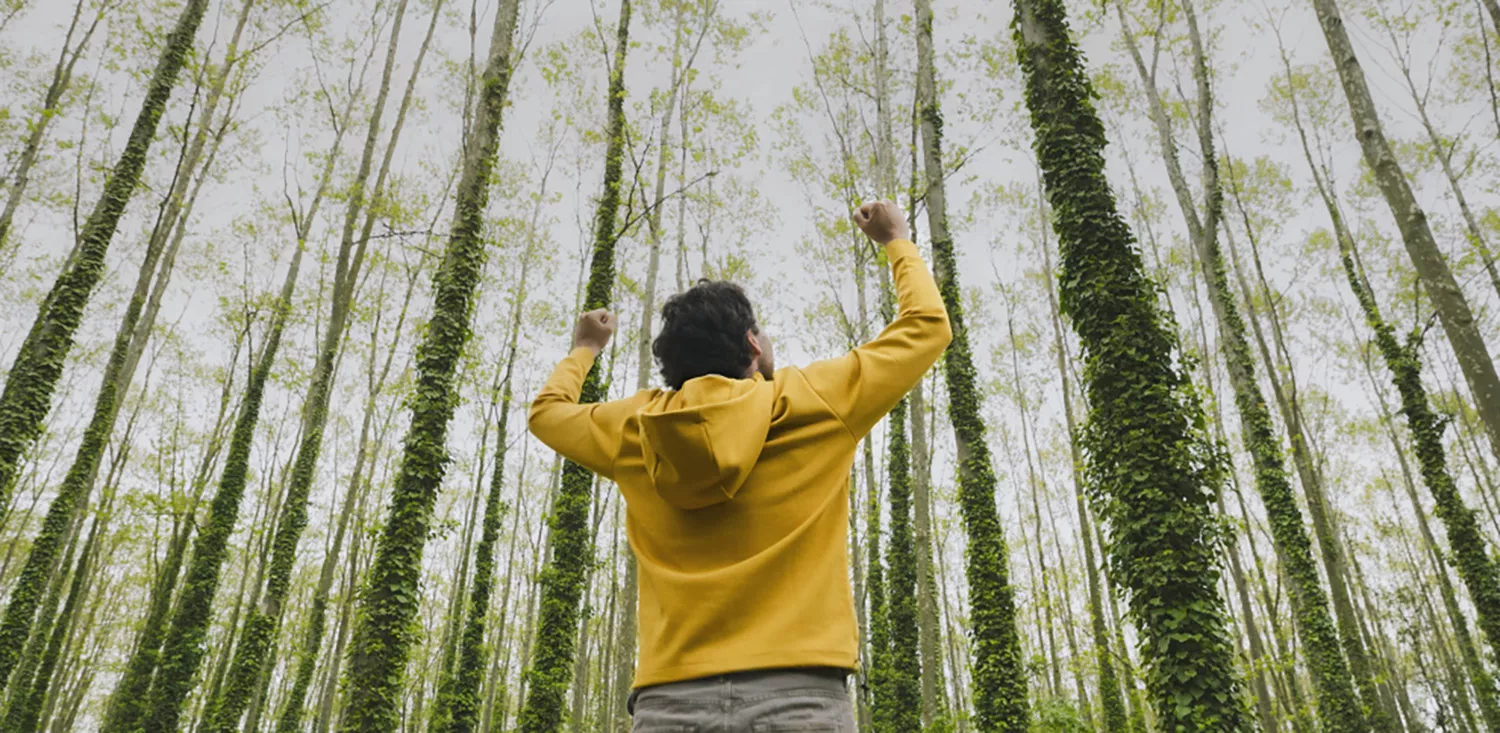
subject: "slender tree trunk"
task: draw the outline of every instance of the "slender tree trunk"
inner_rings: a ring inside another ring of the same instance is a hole
[[[569,460],[563,466],[560,492],[554,507],[550,544],[552,555],[541,576],[541,614],[537,632],[536,655],[526,673],[530,686],[519,721],[522,733],[554,733],[561,725],[570,664],[575,652],[572,636],[578,624],[579,606],[594,548],[587,524],[592,473]],[[605,307],[611,302],[615,273],[616,216],[621,190],[625,137],[624,100],[625,96],[624,73],[629,40],[630,0],[622,0],[609,87],[604,188],[595,216],[592,260],[583,311]],[[584,403],[596,402],[604,397],[605,389],[597,362],[586,377],[580,400]]]
[[[1217,159],[1210,132],[1213,99],[1191,2],[1182,0],[1194,44],[1193,75],[1197,85],[1197,122],[1199,147],[1203,155],[1204,204],[1195,203],[1180,163],[1166,108],[1128,27],[1124,34],[1145,90],[1170,180],[1190,234],[1219,329],[1221,347],[1239,413],[1245,452],[1254,457],[1256,485],[1268,512],[1278,555],[1295,599],[1295,616],[1319,702],[1319,715],[1325,726],[1339,730],[1362,730],[1367,727],[1353,685],[1356,678],[1370,717],[1368,726],[1378,733],[1390,731],[1389,721],[1383,714],[1353,618],[1334,536],[1326,516],[1325,503],[1318,484],[1304,471],[1304,486],[1333,590],[1339,623],[1337,630],[1328,611],[1328,598],[1321,585],[1304,522],[1287,475],[1281,447],[1256,378],[1245,325],[1228,284],[1227,269],[1216,237],[1223,216]],[[1122,1],[1114,2],[1122,24],[1129,23]],[[1293,446],[1301,446],[1300,433],[1294,433]],[[1349,661],[1340,653],[1340,633]],[[1308,458],[1305,449],[1297,453],[1304,461]]]
[[[0,396],[0,506],[7,506],[24,451],[34,442],[50,409],[54,390],[91,292],[103,274],[106,254],[122,214],[139,181],[161,117],[167,105],[179,70],[184,64],[205,11],[207,0],[188,0],[166,40],[127,143],[106,182],[102,194],[83,227],[76,252],[45,297],[40,312],[16,356]],[[9,677],[23,641],[15,637],[29,622],[36,603],[35,592],[22,592],[26,587],[18,585],[0,627],[0,686]],[[60,493],[54,504],[61,514],[68,514],[76,499]],[[111,414],[117,397],[105,382],[100,400]],[[138,299],[133,299],[127,320],[140,310]],[[38,558],[49,569],[52,556]],[[108,436],[103,434],[95,439],[101,446]]]
[[[1353,49],[1335,0],[1312,0],[1348,102],[1355,135],[1361,146],[1363,156],[1396,222],[1409,255],[1441,322],[1467,382],[1494,452],[1500,456],[1500,379],[1468,302],[1434,238],[1427,218],[1385,136],[1359,60]]]
[[[1500,660],[1500,573],[1472,510],[1466,505],[1447,467],[1445,448],[1442,441],[1442,423],[1432,409],[1420,373],[1420,331],[1415,331],[1404,346],[1398,342],[1394,330],[1383,318],[1358,263],[1358,255],[1352,237],[1340,238],[1340,252],[1346,276],[1370,327],[1375,333],[1375,342],[1386,362],[1401,398],[1400,411],[1405,417],[1412,436],[1421,474],[1435,501],[1435,511],[1444,524],[1459,576],[1467,588],[1477,612],[1479,626],[1490,643],[1493,656]]]
[[[1447,565],[1440,556],[1440,550],[1427,518],[1426,511],[1419,500],[1410,464],[1395,431],[1393,418],[1384,396],[1379,390],[1373,368],[1367,358],[1362,360],[1366,374],[1376,395],[1381,412],[1381,421],[1402,472],[1402,484],[1413,511],[1423,544],[1432,563],[1434,577],[1471,684],[1474,688],[1481,714],[1486,722],[1486,728],[1493,733],[1500,731],[1500,705],[1494,679],[1485,667],[1468,625],[1467,619],[1460,608]]]
[[[364,187],[369,175],[391,79],[406,2],[402,1],[397,8],[390,35],[388,52],[353,188],[347,206],[334,280],[330,310],[303,408],[301,431],[287,493],[276,527],[270,568],[263,598],[257,608],[251,608],[237,647],[228,685],[210,707],[206,728],[211,733],[228,733],[235,727],[264,666],[274,664],[275,635],[289,590],[298,543],[307,522],[307,504],[322,444],[335,368],[375,214],[373,205],[366,218],[366,226],[356,248],[355,227],[364,207]],[[436,28],[443,2],[435,2],[428,29],[415,61],[374,189],[378,200],[423,61]],[[327,168],[321,184],[305,215],[298,217],[300,243],[307,241],[329,179]],[[339,125],[328,159],[331,165],[348,125]]]
[[[39,155],[42,143],[52,120],[61,110],[61,98],[70,85],[75,65],[86,49],[95,31],[109,9],[109,3],[101,3],[92,21],[77,44],[72,46],[72,39],[78,28],[85,4],[84,0],[77,0],[74,12],[49,84],[36,118],[28,126],[29,132],[22,148],[17,165],[7,188],[7,199],[0,217],[0,255],[5,252],[15,213],[24,197],[31,171]]]
[[[941,139],[942,119],[937,94],[930,0],[917,0],[918,78],[917,82],[925,162],[929,236],[933,246],[936,275],[952,327],[953,339],[945,355],[944,371],[949,393],[949,413],[957,442],[959,501],[968,540],[966,561],[975,656],[974,695],[977,724],[980,730],[1019,733],[1029,727],[1026,679],[1015,614],[1014,590],[1010,583],[1008,552],[994,499],[996,482],[981,414],[980,400],[963,312],[953,242],[948,230]]]
[[[228,552],[228,541],[236,523],[246,483],[251,449],[265,388],[279,348],[304,250],[300,243],[294,250],[262,351],[249,377],[245,399],[230,442],[228,455],[211,508],[208,523],[197,535],[183,587],[162,647],[162,662],[147,699],[147,716],[143,722],[147,731],[177,731],[181,714],[204,654],[213,603],[220,579],[222,564]]]
[[[501,117],[512,72],[512,51],[517,15],[517,0],[505,0],[497,11],[487,66],[455,204],[455,217],[446,252],[436,280],[433,313],[417,356],[418,385],[412,400],[412,417],[385,527],[380,536],[368,585],[362,596],[345,680],[346,706],[339,726],[345,731],[395,728],[400,718],[399,695],[412,638],[409,629],[417,610],[420,565],[437,490],[445,469],[447,429],[454,409],[454,372],[468,337],[474,297],[484,260],[484,245],[480,235],[498,143]]]
[[[458,668],[452,672],[445,670],[431,731],[456,733],[477,730],[480,716],[480,691],[485,665],[484,637],[494,583],[495,567],[494,558],[503,513],[516,510],[505,505],[501,497],[509,436],[508,423],[512,397],[512,376],[526,301],[531,249],[529,245],[524,253],[512,314],[497,425],[495,462],[486,503],[480,542],[476,556],[473,588],[467,604],[467,613]]]
[[[1116,581],[1129,590],[1133,613],[1140,624],[1148,687],[1161,729],[1247,730],[1250,720],[1241,701],[1223,601],[1218,593],[1217,547],[1204,539],[1215,521],[1211,507],[1223,481],[1216,470],[1204,471],[1195,456],[1207,447],[1194,426],[1201,422],[1201,408],[1183,393],[1188,379],[1172,363],[1177,343],[1166,325],[1129,230],[1119,215],[1103,171],[1103,129],[1090,103],[1091,87],[1069,33],[1063,7],[1059,0],[1016,0],[1015,37],[1038,155],[1061,246],[1060,305],[1075,325],[1083,350],[1091,419],[1084,443],[1092,460],[1090,485],[1111,532],[1109,551]]]

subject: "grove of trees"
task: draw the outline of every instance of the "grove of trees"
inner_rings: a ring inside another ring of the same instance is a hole
[[[660,302],[705,277],[744,285],[785,366],[831,356],[871,338],[894,316],[888,264],[847,215],[874,197],[899,203],[938,281],[955,336],[943,359],[862,444],[850,477],[849,563],[862,654],[849,693],[861,731],[1022,731],[1500,732],[1500,192],[1500,4],[1495,0],[755,0],[0,0],[0,731],[422,731],[625,732],[636,650],[637,584],[621,497],[608,482],[548,451],[522,428],[529,399],[564,353],[577,314],[607,306],[621,325],[585,383],[584,402],[659,386],[649,348]]]

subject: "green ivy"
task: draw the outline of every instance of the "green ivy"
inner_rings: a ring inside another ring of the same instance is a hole
[[[1119,214],[1104,172],[1104,131],[1091,102],[1094,95],[1060,0],[1017,0],[1013,31],[1039,160],[1061,247],[1060,304],[1080,338],[1090,413],[1081,437],[1091,498],[1110,531],[1107,550],[1114,580],[1129,593],[1131,615],[1140,630],[1147,688],[1157,713],[1157,726],[1164,731],[1248,731],[1251,723],[1240,690],[1223,602],[1217,592],[1222,532],[1211,507],[1224,478],[1221,458],[1205,435],[1203,414],[1187,377],[1173,358],[1178,346],[1166,314],[1159,309],[1157,289],[1146,276],[1132,234]]]
[[[344,731],[386,731],[400,728],[404,671],[415,635],[422,558],[436,496],[447,466],[446,435],[458,399],[455,370],[469,337],[475,292],[484,266],[483,214],[489,199],[489,184],[496,158],[502,114],[512,73],[511,53],[517,13],[517,0],[504,0],[497,12],[486,69],[482,78],[473,130],[455,199],[455,216],[448,245],[435,279],[433,312],[417,354],[417,379],[411,399],[412,416],[386,522],[378,540],[374,561],[360,599],[343,683],[345,706],[339,728]]]
[[[208,0],[192,0],[186,5],[169,35],[126,144],[80,234],[76,259],[61,273],[40,306],[39,313],[17,355],[0,396],[0,506],[8,505],[10,492],[16,481],[24,453],[40,434],[77,327],[94,288],[103,274],[106,254],[121,217],[138,184],[161,117],[169,101],[178,74],[193,48],[193,42]],[[9,673],[7,640],[0,631],[0,672]]]
[[[7,504],[24,451],[38,436],[86,304],[103,271],[105,255],[125,207],[137,185],[159,121],[168,102],[178,73],[190,52],[208,0],[190,0],[170,33],[127,143],[83,229],[75,262],[58,277],[16,358],[0,397],[0,506]],[[92,485],[100,458],[114,426],[120,388],[117,377],[123,370],[134,315],[139,316],[144,296],[132,299],[126,318],[132,324],[118,335],[91,420],[83,436],[77,457],[51,506],[10,597],[0,629],[0,689],[5,687],[30,633],[31,624],[74,511]]]
[[[50,633],[33,682],[24,701],[7,712],[5,730],[23,733],[34,733],[37,729],[55,670],[60,659],[64,641],[69,637],[72,622],[77,613],[79,603],[85,593],[84,588],[91,571],[97,545],[101,519],[96,518],[72,579],[63,609]]]
[[[918,650],[916,563],[912,526],[912,489],[910,448],[907,436],[908,401],[904,398],[889,414],[888,429],[887,467],[890,513],[890,534],[886,558],[890,577],[886,611],[888,628],[888,661],[882,665],[885,687],[877,689],[877,713],[883,693],[890,712],[884,719],[892,733],[915,733],[921,730],[920,660]]]
[[[293,256],[261,354],[248,379],[244,401],[232,433],[225,464],[211,507],[208,521],[195,540],[181,594],[178,598],[161,651],[161,662],[148,694],[145,729],[150,732],[173,733],[178,730],[182,708],[191,692],[203,656],[212,616],[212,606],[221,577],[221,572],[247,483],[250,454],[266,385],[280,345],[303,252],[300,244]]]
[[[484,639],[486,623],[495,579],[495,552],[499,537],[501,519],[505,509],[501,496],[508,435],[508,421],[512,395],[508,365],[496,438],[496,457],[482,525],[481,539],[476,552],[474,580],[468,606],[468,613],[461,641],[461,652],[457,670],[446,670],[440,684],[435,717],[430,729],[439,733],[467,733],[479,729],[481,702],[480,695],[487,655]]]
[[[152,590],[147,615],[138,634],[134,651],[121,678],[111,695],[102,728],[103,733],[125,733],[135,731],[141,724],[147,712],[147,700],[152,678],[159,663],[161,645],[167,630],[167,623],[175,588],[186,552],[187,535],[174,536],[158,571],[156,581]]]
[[[881,525],[877,486],[867,486],[867,545],[865,591],[868,602],[869,645],[871,657],[868,661],[868,681],[871,697],[871,728],[878,733],[892,732],[893,703],[890,687],[891,668],[890,629],[889,607],[885,588],[884,573],[880,555],[880,541]],[[895,479],[892,475],[893,465],[888,462],[887,467],[888,478]]]
[[[1476,609],[1479,626],[1488,641],[1496,661],[1500,663],[1500,570],[1488,549],[1488,543],[1479,527],[1474,511],[1466,505],[1448,468],[1442,437],[1445,423],[1433,410],[1421,377],[1420,349],[1422,332],[1415,328],[1404,345],[1399,342],[1392,326],[1384,320],[1370,290],[1365,285],[1354,262],[1352,243],[1340,237],[1340,253],[1345,274],[1375,336],[1375,343],[1382,355],[1401,398],[1401,411],[1411,432],[1421,474],[1435,501],[1435,512],[1444,524],[1453,561]],[[1465,661],[1480,698],[1486,720],[1492,722],[1498,717],[1493,709],[1494,681],[1480,660],[1465,653]],[[1459,631],[1467,636],[1467,627]]]
[[[959,507],[968,541],[965,556],[974,658],[972,678],[975,721],[979,730],[1021,733],[1029,729],[1027,677],[1016,623],[1014,589],[1010,583],[1007,547],[995,502],[996,482],[981,412],[982,402],[965,324],[953,242],[947,231],[941,156],[942,121],[932,66],[932,13],[929,1],[919,0],[917,8],[920,113],[927,160],[929,216],[935,275],[950,322],[953,337],[944,357],[944,374],[949,393],[948,413],[956,438]]]
[[[521,733],[555,733],[563,723],[563,700],[572,677],[575,639],[579,618],[579,606],[588,567],[594,559],[593,538],[589,535],[588,516],[594,475],[585,467],[567,460],[562,468],[561,487],[554,504],[550,521],[552,557],[540,574],[541,598],[532,665],[527,671],[527,693],[518,724]],[[608,129],[603,192],[596,212],[592,263],[583,307],[585,311],[606,307],[611,301],[615,277],[614,254],[626,131],[623,106],[626,93],[623,74],[629,41],[630,0],[623,0],[619,16],[615,53],[608,93]],[[584,403],[598,402],[607,395],[597,362],[586,377],[579,400]]]

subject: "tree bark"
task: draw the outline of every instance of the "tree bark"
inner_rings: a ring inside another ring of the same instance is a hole
[[[555,733],[561,724],[570,664],[574,656],[573,634],[578,624],[579,607],[593,553],[593,540],[587,525],[590,489],[595,479],[587,469],[568,460],[563,466],[560,490],[552,516],[551,558],[541,575],[542,599],[535,658],[526,673],[530,686],[519,721],[522,733]],[[624,71],[629,42],[630,0],[622,0],[609,87],[604,184],[594,223],[593,254],[583,311],[605,307],[611,302],[615,275],[614,252],[617,238],[616,219],[621,190],[625,137],[624,101],[625,97]],[[597,362],[590,370],[583,386],[580,403],[598,402],[606,394]]]
[[[447,430],[454,408],[455,370],[468,338],[475,291],[483,268],[485,244],[480,235],[495,162],[502,114],[512,73],[512,52],[517,16],[517,0],[505,0],[497,10],[487,65],[481,83],[481,96],[465,155],[448,245],[435,282],[434,309],[417,356],[417,386],[411,401],[412,416],[386,523],[380,535],[366,591],[362,595],[345,677],[347,700],[339,727],[345,731],[395,729],[400,719],[400,692],[412,639],[410,628],[417,610],[420,567],[436,494],[445,471]]]
[[[1494,452],[1500,456],[1500,380],[1470,306],[1432,234],[1429,222],[1386,138],[1360,63],[1352,46],[1335,0],[1312,0],[1319,22],[1336,66],[1348,103],[1354,131],[1364,158],[1398,226],[1404,244],[1440,320],[1469,387]]]
[[[994,500],[996,482],[981,412],[981,400],[964,320],[953,241],[948,229],[941,138],[942,121],[936,83],[931,0],[918,0],[916,23],[918,50],[918,103],[921,113],[929,236],[932,243],[935,272],[954,336],[944,358],[944,373],[949,393],[949,416],[956,438],[960,508],[968,540],[966,563],[974,649],[974,702],[976,723],[979,730],[1019,733],[1029,728],[1029,712],[1024,665],[1015,615],[1014,589],[1010,581],[1008,550]]]
[[[168,36],[125,147],[110,174],[98,202],[83,227],[76,254],[55,281],[13,363],[0,399],[0,506],[6,506],[24,451],[34,442],[50,409],[54,390],[92,290],[103,274],[105,257],[121,216],[139,181],[161,117],[170,98],[179,71],[184,64],[205,11],[207,0],[189,0]],[[10,676],[21,642],[15,636],[28,623],[35,608],[35,593],[14,593],[0,629],[0,684]],[[118,396],[107,384],[100,394],[104,412],[113,413]],[[64,516],[77,499],[62,493],[53,503]],[[127,310],[127,321],[133,326],[144,296],[136,296]],[[52,556],[45,556],[33,576],[51,565]],[[102,446],[108,435],[96,435],[94,440]],[[125,328],[120,338],[127,338],[131,328]]]
[[[1218,547],[1206,538],[1214,525],[1213,502],[1223,482],[1218,470],[1204,470],[1196,457],[1208,448],[1198,427],[1203,417],[1172,357],[1179,345],[1166,324],[1128,227],[1120,216],[1103,172],[1103,129],[1091,104],[1092,90],[1059,0],[1017,0],[1013,34],[1026,83],[1026,101],[1061,251],[1060,306],[1072,321],[1082,346],[1091,418],[1084,444],[1091,459],[1089,484],[1110,531],[1111,566],[1115,581],[1127,589],[1140,630],[1148,687],[1160,729],[1247,730],[1250,720],[1241,701],[1223,599],[1218,594]]]

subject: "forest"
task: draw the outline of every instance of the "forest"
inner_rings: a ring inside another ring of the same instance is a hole
[[[584,389],[589,402],[661,386],[649,346],[662,301],[704,277],[741,283],[786,366],[835,356],[872,338],[894,315],[888,263],[848,218],[862,202],[887,198],[903,208],[942,293],[955,336],[943,358],[861,445],[849,482],[849,567],[861,652],[850,699],[864,732],[1500,731],[1500,380],[1491,350],[1500,346],[1500,2],[1492,0],[269,0],[0,0],[0,731],[141,731],[624,731],[637,647],[637,579],[619,492],[526,433],[527,405],[562,355],[579,312],[607,306],[621,325]]]

